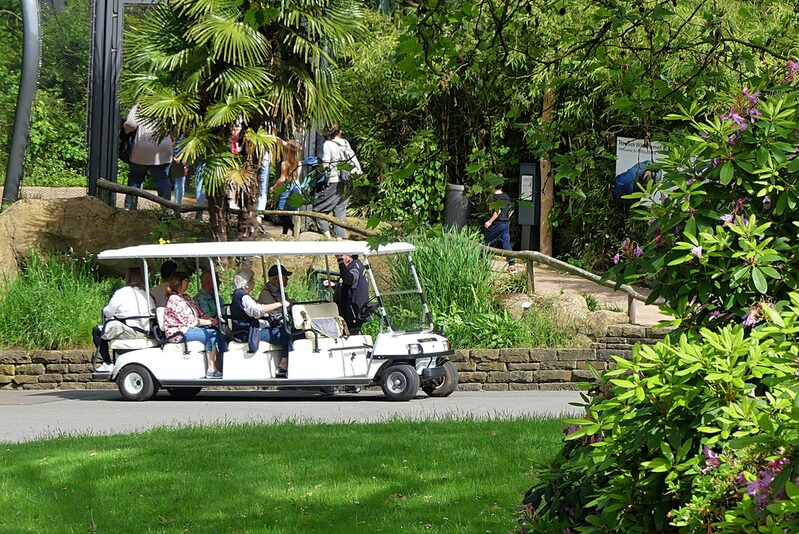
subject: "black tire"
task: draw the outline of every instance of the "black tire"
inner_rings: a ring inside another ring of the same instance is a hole
[[[119,373],[117,377],[117,383],[120,393],[126,400],[139,401],[150,400],[155,396],[157,389],[154,379],[148,369],[138,364],[131,364],[124,367]]]
[[[444,368],[444,378],[438,379],[425,382],[422,386],[423,391],[429,396],[434,397],[446,397],[450,395],[457,389],[458,383],[458,373],[454,364],[450,361],[446,361],[438,367]]]
[[[172,388],[166,388],[171,397],[180,400],[188,400],[193,398],[200,393],[203,388],[201,387],[174,387]]]
[[[381,386],[384,393],[389,400],[396,401],[407,401],[415,397],[419,388],[419,377],[414,367],[407,364],[393,364],[381,372]]]

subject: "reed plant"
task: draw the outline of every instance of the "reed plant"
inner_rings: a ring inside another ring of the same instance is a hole
[[[88,260],[74,258],[67,256],[43,256],[37,253],[32,253],[19,276],[13,280],[0,283],[0,346],[32,348],[49,350],[92,346],[91,329],[99,322],[102,308],[107,302],[115,284],[119,284],[118,280],[98,280],[95,265]]]

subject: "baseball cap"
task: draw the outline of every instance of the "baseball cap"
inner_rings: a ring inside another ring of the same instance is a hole
[[[270,278],[276,276],[278,276],[278,265],[274,265],[269,269],[268,273],[268,277]],[[282,273],[286,276],[291,276],[292,272],[281,266]]]

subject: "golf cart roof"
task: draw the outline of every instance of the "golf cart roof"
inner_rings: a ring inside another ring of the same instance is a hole
[[[97,255],[99,260],[110,260],[140,258],[189,258],[251,256],[295,256],[355,254],[362,255],[373,255],[407,253],[416,249],[413,245],[403,242],[388,243],[379,246],[377,250],[370,249],[366,241],[231,241],[229,242],[177,243],[140,245],[104,251]]]

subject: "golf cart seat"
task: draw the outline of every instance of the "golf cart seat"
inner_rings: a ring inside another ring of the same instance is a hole
[[[157,347],[160,346],[156,340],[149,338],[135,338],[131,339],[113,339],[108,341],[109,349],[112,351],[128,351],[148,348]]]
[[[258,353],[276,351],[280,351],[285,350],[285,347],[278,345],[271,344],[265,341],[260,341],[257,352]],[[240,350],[245,352],[249,352],[249,346],[247,342],[229,341],[227,345],[228,347],[228,351],[236,351]]]

